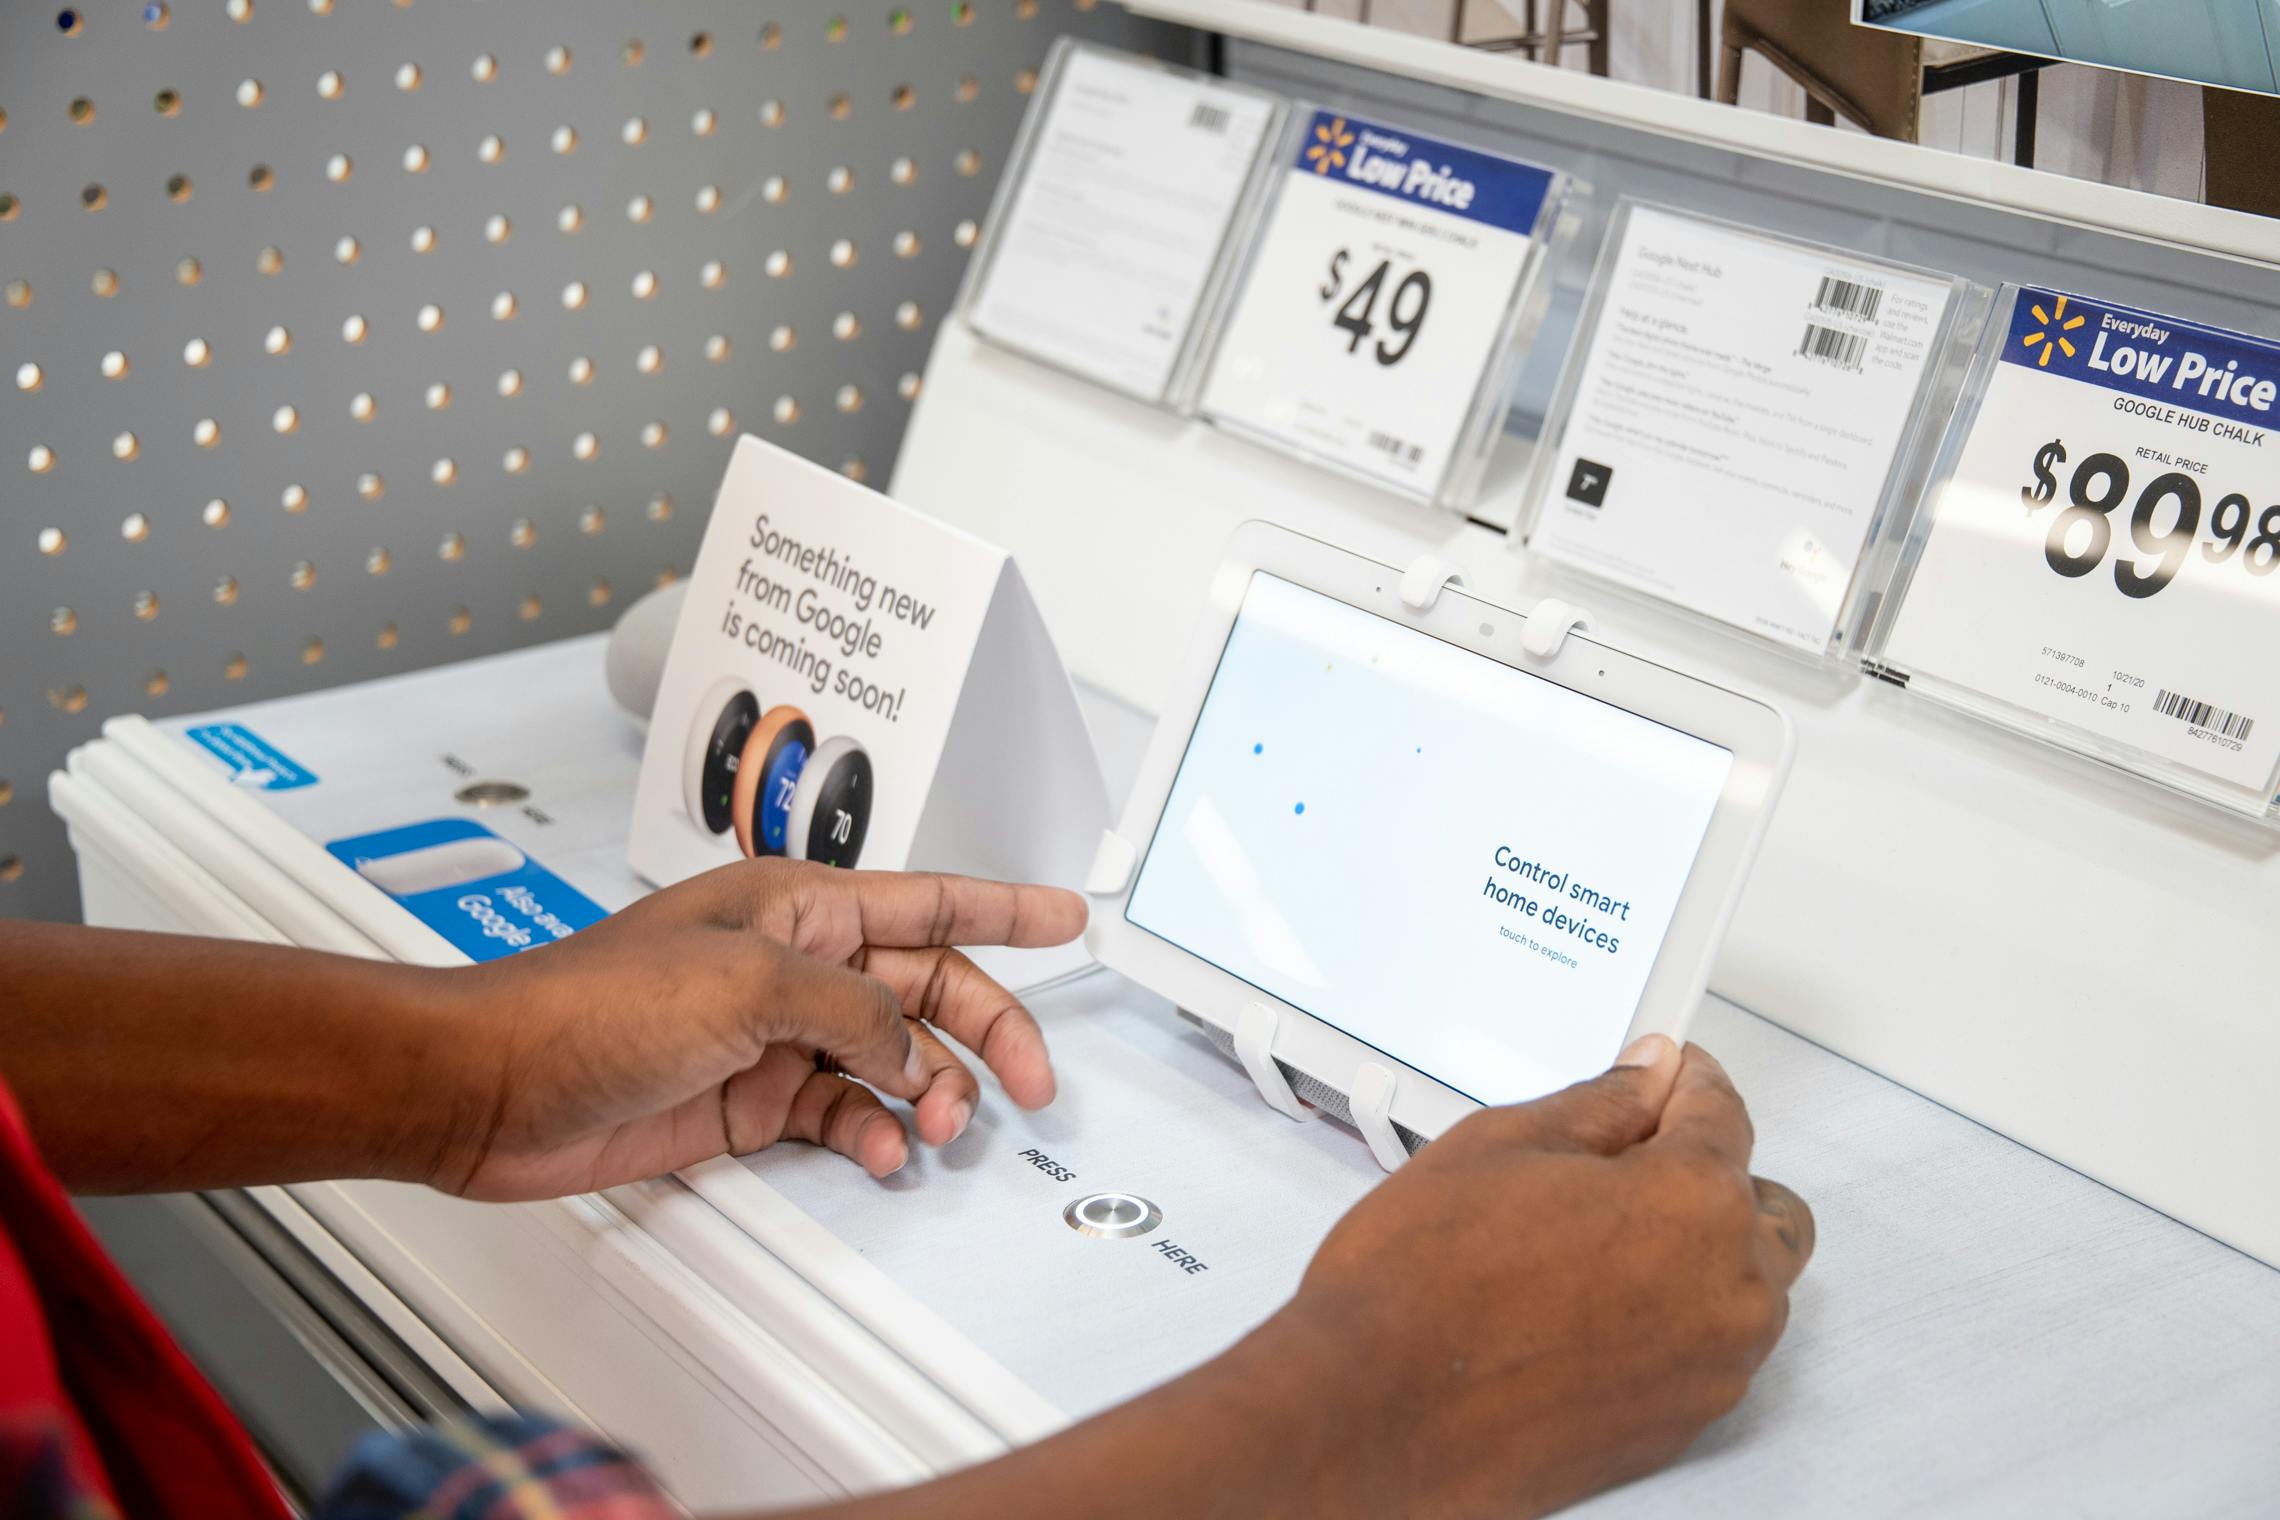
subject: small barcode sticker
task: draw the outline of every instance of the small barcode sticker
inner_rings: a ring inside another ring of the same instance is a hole
[[[1381,431],[1373,430],[1367,434],[1367,442],[1370,447],[1386,454],[1396,461],[1418,462],[1422,456],[1422,446]]]
[[[1222,135],[1229,125],[1229,113],[1226,108],[1203,101],[1194,103],[1189,122],[1189,128]]]
[[[2247,741],[2255,720],[2229,711],[2215,708],[2212,704],[2168,690],[2161,690],[2155,699],[2154,710],[2161,715],[2177,719],[2193,727],[2210,730],[2229,740]]]
[[[1820,278],[1819,288],[1812,304],[1819,310],[1871,323],[1877,320],[1884,291],[1883,287],[1833,276],[1826,275]]]
[[[1868,340],[1864,334],[1808,323],[1800,344],[1799,353],[1809,358],[1848,370],[1859,370]]]

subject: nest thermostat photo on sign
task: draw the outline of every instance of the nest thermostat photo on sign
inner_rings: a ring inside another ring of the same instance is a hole
[[[870,756],[856,740],[838,736],[824,743],[806,762],[793,790],[787,822],[789,852],[795,856],[833,866],[853,867],[859,859],[869,822],[873,777]]]
[[[859,860],[870,816],[873,775],[869,753],[854,739],[839,737],[819,745],[807,713],[787,703],[765,708],[744,682],[726,677],[709,689],[692,718],[683,757],[683,801],[689,817],[709,837],[733,840],[744,858],[783,856],[851,868]]]

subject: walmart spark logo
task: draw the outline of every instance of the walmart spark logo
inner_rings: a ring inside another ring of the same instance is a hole
[[[2037,367],[2047,368],[2054,347],[2062,350],[2067,358],[2074,358],[2078,351],[2065,334],[2083,326],[2087,319],[2079,313],[2070,318],[2066,317],[2067,295],[2059,294],[2051,312],[2046,313],[2039,303],[2032,304],[2029,308],[2041,327],[2022,336],[2022,345],[2029,348],[2040,348],[2036,361]]]
[[[1345,150],[1355,142],[1355,134],[1349,130],[1343,118],[1334,118],[1326,124],[1318,123],[1314,129],[1315,142],[1307,147],[1303,155],[1318,175],[1325,175],[1344,166],[1347,161]]]

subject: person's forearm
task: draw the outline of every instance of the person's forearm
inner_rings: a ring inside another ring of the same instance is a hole
[[[48,1163],[73,1190],[95,1192],[174,1190],[337,1177],[423,1178],[431,1174],[443,1139],[479,1119],[482,1094],[464,1091],[466,1063],[455,1054],[448,973],[303,951],[222,941],[0,921],[0,1075],[13,1088]]]
[[[1399,1381],[1358,1355],[1358,1344],[1338,1327],[1294,1304],[1219,1359],[1128,1404],[1004,1457],[923,1485],[770,1520],[1003,1520],[1007,1516],[1082,1516],[1089,1520],[1160,1520],[1164,1517],[1332,1516],[1399,1512],[1400,1471],[1409,1445],[1402,1419],[1378,1394]]]

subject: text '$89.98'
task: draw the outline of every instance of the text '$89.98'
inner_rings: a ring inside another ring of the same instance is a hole
[[[1371,353],[1381,366],[1395,366],[1408,354],[1423,326],[1431,303],[1432,281],[1426,269],[1412,268],[1395,280],[1389,297],[1385,288],[1393,277],[1392,260],[1382,259],[1340,300],[1346,269],[1353,256],[1349,248],[1340,248],[1330,256],[1326,280],[1316,291],[1323,304],[1337,303],[1331,324],[1349,334],[1347,353],[1355,354],[1377,331],[1377,313],[1381,295],[1386,297],[1386,326],[1398,342],[1379,339],[1372,345]]]
[[[2139,489],[2127,517],[2128,537],[2141,557],[2115,556],[2113,582],[2124,597],[2148,599],[2168,587],[2191,557],[2203,520],[2203,490],[2195,476],[2173,469],[2154,476]],[[2093,452],[2078,461],[2066,483],[2066,504],[2053,519],[2044,545],[2044,560],[2053,572],[2068,579],[2088,576],[2103,563],[2115,536],[2117,510],[2131,498],[2132,476],[2127,462],[2111,452]],[[2207,517],[2211,538],[2199,545],[2201,558],[2211,566],[2235,562],[2249,575],[2263,578],[2280,566],[2280,503],[2257,510],[2246,495],[2236,491],[2221,495]],[[2070,458],[2062,440],[2055,438],[2038,448],[2031,466],[2034,479],[2019,492],[2030,516],[2053,504],[2058,494],[2058,469]],[[2169,519],[2165,530],[2155,528],[2162,518]]]

